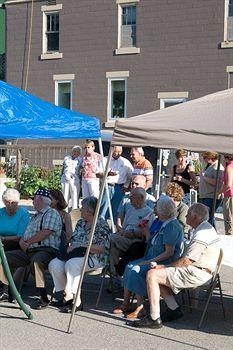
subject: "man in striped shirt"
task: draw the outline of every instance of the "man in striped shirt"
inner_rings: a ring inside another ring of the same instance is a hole
[[[133,164],[133,171],[132,175],[144,175],[146,178],[146,185],[145,190],[147,191],[151,186],[152,188],[153,178],[153,169],[152,165],[149,160],[145,159],[144,152],[142,147],[132,147],[130,153]]]

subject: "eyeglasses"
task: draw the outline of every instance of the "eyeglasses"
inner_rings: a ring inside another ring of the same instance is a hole
[[[139,183],[133,182],[130,184],[138,186],[141,184]]]

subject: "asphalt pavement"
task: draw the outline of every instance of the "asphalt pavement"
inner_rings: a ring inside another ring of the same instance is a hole
[[[221,272],[221,280],[223,289],[226,318],[224,322],[221,306],[217,304],[211,304],[209,308],[201,330],[197,328],[202,311],[197,309],[191,311],[185,308],[183,318],[165,325],[160,330],[138,330],[127,325],[124,317],[113,315],[112,311],[115,305],[120,302],[123,294],[119,294],[117,300],[113,303],[111,295],[106,292],[107,280],[98,308],[94,308],[100,283],[100,277],[92,276],[85,277],[83,292],[84,310],[75,314],[70,335],[67,331],[70,315],[61,313],[55,308],[51,307],[38,311],[32,310],[34,318],[32,321],[27,320],[16,304],[0,304],[0,350],[24,349],[36,350],[46,349],[55,350],[59,349],[100,350],[118,350],[128,349],[141,350],[145,349],[168,350],[184,349],[219,350],[233,350],[233,267],[223,266]],[[26,304],[30,307],[34,297],[33,281],[31,277],[24,287],[22,294]],[[223,222],[220,214],[217,221],[218,232],[223,233]],[[52,288],[51,278],[48,278],[50,292]],[[213,299],[218,302],[217,294]],[[204,305],[200,303],[200,308]]]

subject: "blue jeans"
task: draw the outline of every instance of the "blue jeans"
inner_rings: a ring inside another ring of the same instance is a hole
[[[213,204],[213,198],[200,198],[199,200],[202,204],[206,205],[209,209],[209,212],[211,216]],[[213,217],[212,221],[210,217],[209,222],[214,228],[216,228],[215,225],[215,221],[214,217]],[[215,212],[221,203],[221,200],[217,199],[216,201],[216,205],[215,210]]]
[[[107,220],[109,217],[109,209],[108,211],[109,206],[107,198],[106,190],[105,190],[103,195],[101,207],[100,212],[100,217],[101,217],[105,220]],[[108,188],[110,201],[112,201],[113,195],[114,197],[115,190],[115,186],[112,186],[108,185]]]

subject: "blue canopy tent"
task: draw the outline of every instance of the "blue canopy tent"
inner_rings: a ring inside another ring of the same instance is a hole
[[[13,139],[17,138],[24,139],[71,139],[100,138],[100,123],[98,119],[81,113],[56,106],[53,104],[42,100],[22,90],[0,80],[0,137],[4,139]]]
[[[58,107],[51,103],[42,100],[22,90],[0,80],[0,137],[3,139],[84,139],[89,138],[94,139],[98,139],[100,151],[103,157],[103,152],[100,128],[100,123],[98,119],[78,112]],[[24,305],[18,293],[13,289],[16,298],[21,307],[28,317],[32,318],[31,314]],[[112,227],[114,227],[108,190],[106,185],[106,189],[109,205]],[[6,261],[0,238],[0,259],[2,256],[2,262]],[[86,259],[88,258],[90,245],[87,250]],[[8,281],[11,278],[8,270]]]

